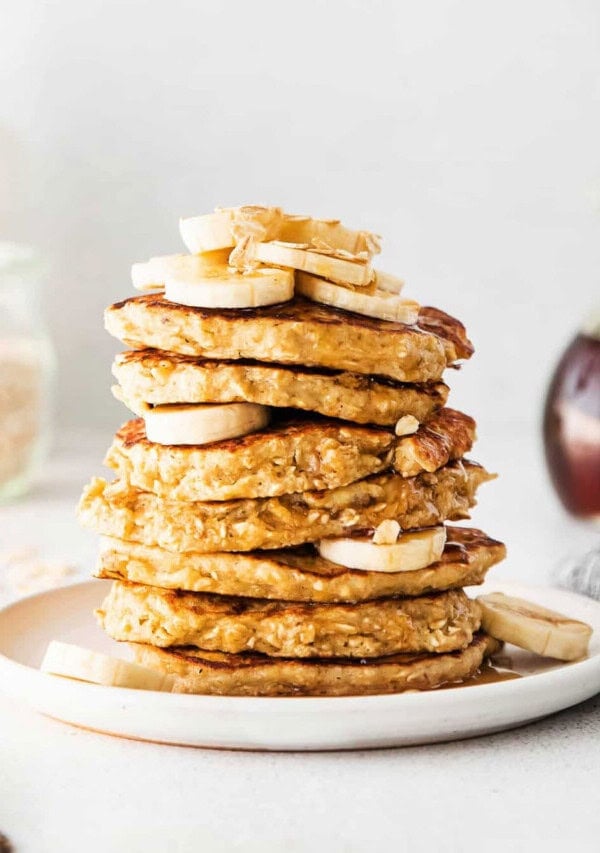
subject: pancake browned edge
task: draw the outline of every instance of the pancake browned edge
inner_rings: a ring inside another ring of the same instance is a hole
[[[271,658],[255,653],[233,655],[199,650],[193,647],[175,647],[167,649],[132,643],[134,658],[141,665],[173,675],[176,681],[172,692],[238,696],[342,696],[397,693],[408,691],[422,691],[462,682],[476,674],[485,658],[496,653],[502,647],[499,642],[482,633],[477,633],[469,646],[459,651],[434,655],[397,655],[368,659],[345,658],[328,660]]]
[[[321,558],[315,548],[309,545],[278,551],[259,551],[244,553],[175,553],[129,541],[107,538],[102,542],[96,574],[100,578],[120,580],[168,589],[180,589],[195,592],[208,592],[247,597],[319,602],[356,602],[396,595],[415,596],[448,589],[481,584],[489,568],[504,559],[506,552],[505,546],[476,529],[448,526],[445,549],[440,560],[423,569],[390,573],[349,569]]]
[[[403,382],[426,382],[439,379],[447,366],[472,355],[473,348],[460,321],[434,308],[421,308],[418,327],[378,320],[327,307],[298,298],[282,304],[252,309],[228,310],[193,308],[170,302],[160,295],[153,294],[127,299],[108,308],[105,313],[106,330],[134,349],[151,348],[179,354],[221,359],[245,359],[306,366],[320,366],[362,374],[381,375]]]
[[[423,471],[434,472],[452,459],[460,458],[471,448],[475,434],[475,421],[468,416],[451,409],[442,409],[414,434],[399,438],[392,432],[379,427],[369,427],[318,417],[281,419],[268,428],[233,439],[223,440],[200,446],[176,446],[153,443],[147,439],[143,419],[128,421],[117,433],[104,463],[134,487],[172,500],[187,501],[216,501],[279,496],[299,492],[338,488],[384,470],[391,466],[405,477],[414,476]]]
[[[97,613],[101,625],[112,639],[152,644],[163,647],[186,645],[230,653],[255,651],[278,657],[376,657],[389,654],[422,652],[439,653],[463,648],[471,642],[473,634],[480,626],[481,610],[478,602],[467,597],[461,589],[412,598],[388,598],[354,604],[289,602],[177,591],[116,581]]]
[[[122,353],[116,357],[112,372],[120,384],[113,387],[113,393],[138,415],[143,415],[150,406],[174,404],[248,402],[276,407],[313,411],[326,416],[362,424],[394,426],[400,417],[410,414],[421,423],[446,403],[449,387],[442,382],[409,385],[381,377],[292,365],[271,365],[248,360],[214,361],[145,349]]]
[[[397,474],[379,474],[337,489],[286,495],[278,497],[215,502],[184,502],[162,499],[151,493],[139,491],[120,481],[110,484],[96,477],[84,490],[79,506],[79,518],[82,525],[102,534],[181,552],[249,551],[262,548],[281,548],[330,537],[346,535],[351,531],[377,526],[382,520],[395,519],[404,530],[432,526],[444,521],[468,518],[468,511],[475,503],[475,495],[479,485],[493,478],[484,468],[468,460],[452,462],[435,472],[406,479]]]

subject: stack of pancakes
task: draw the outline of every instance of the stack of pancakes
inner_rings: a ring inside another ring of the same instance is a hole
[[[235,695],[346,695],[428,689],[470,677],[497,645],[480,630],[480,606],[461,587],[481,583],[489,567],[504,557],[504,546],[478,530],[445,523],[468,517],[479,485],[492,477],[480,465],[464,458],[476,438],[473,418],[445,406],[449,389],[441,378],[446,368],[471,356],[473,349],[460,322],[434,308],[421,308],[417,324],[406,325],[351,313],[294,296],[289,302],[248,309],[211,309],[180,305],[155,292],[112,305],[106,312],[107,330],[133,349],[118,356],[112,369],[119,384],[114,391],[137,416],[118,430],[105,462],[117,474],[114,483],[94,478],[79,504],[82,522],[104,536],[96,576],[115,581],[97,616],[111,638],[132,643],[138,663],[174,674],[177,691]],[[249,403],[270,407],[270,424],[249,434],[205,444],[161,444],[147,439],[144,419],[154,408]],[[446,524],[446,540],[442,555],[424,568],[397,571],[350,568],[321,556],[319,542],[343,538],[367,543],[391,521],[399,523],[402,537]]]

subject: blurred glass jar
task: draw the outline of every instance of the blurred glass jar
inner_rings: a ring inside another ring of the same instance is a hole
[[[25,493],[38,472],[49,446],[51,395],[55,363],[54,351],[43,320],[41,300],[41,288],[44,270],[41,261],[33,249],[10,243],[0,243],[0,502]]]
[[[570,343],[555,369],[546,398],[543,427],[546,458],[549,472],[558,495],[566,509],[576,516],[600,521],[600,315],[590,319]]]

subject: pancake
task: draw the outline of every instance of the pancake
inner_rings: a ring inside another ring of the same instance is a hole
[[[199,446],[173,446],[156,444],[146,438],[144,420],[139,419],[128,422],[119,430],[104,463],[137,488],[179,501],[220,501],[241,498],[259,498],[307,491],[337,488],[389,468],[396,436],[388,430],[323,419],[288,419],[256,432],[239,437]]]
[[[221,359],[253,359],[261,361],[308,366],[320,366],[362,374],[382,375],[403,382],[425,382],[439,379],[447,366],[472,355],[473,349],[460,322],[434,308],[421,308],[418,327],[378,320],[324,306],[298,298],[282,304],[247,310],[229,310],[194,308],[170,302],[158,293],[131,298],[109,307],[105,313],[105,325],[109,332],[134,349],[149,347],[179,354]]]
[[[445,549],[439,561],[424,569],[391,573],[353,570],[326,560],[310,545],[284,550],[206,554],[191,552],[179,554],[133,542],[110,538],[102,541],[96,574],[100,578],[128,581],[161,588],[293,601],[332,602],[357,602],[396,595],[413,596],[482,583],[489,568],[505,557],[505,546],[476,529],[448,526]]]
[[[383,694],[428,690],[464,681],[477,673],[485,658],[497,652],[502,644],[479,631],[466,648],[455,652],[432,655],[396,655],[367,659],[346,658],[338,659],[286,659],[251,653],[234,655],[200,650],[193,647],[174,647],[164,649],[149,645],[131,644],[135,661],[143,666],[171,674],[175,677],[173,692],[238,696],[341,696]]]
[[[96,477],[84,490],[79,506],[79,517],[83,526],[102,534],[181,552],[249,551],[261,548],[282,548],[375,526],[385,519],[395,519],[405,529],[431,526],[446,520],[469,518],[468,511],[475,503],[475,494],[479,485],[493,478],[484,468],[471,461],[455,461],[432,473],[424,473],[410,479],[397,474],[379,474],[338,489],[300,493],[278,497],[214,502],[182,502],[160,498],[154,494],[133,489],[125,482],[118,480],[111,484]]]
[[[480,625],[481,611],[479,603],[467,597],[462,590],[453,590],[428,596],[409,598],[388,598],[354,604],[317,604],[266,600],[176,591],[116,581],[97,613],[100,624],[114,640],[145,643],[162,647],[190,645],[205,649],[230,653],[253,651],[277,657],[375,657],[388,654],[425,652],[438,653],[465,648]]]
[[[117,433],[104,463],[134,487],[172,500],[189,501],[217,501],[278,496],[306,491],[338,488],[394,466],[403,476],[414,476],[424,470],[432,472],[471,449],[476,423],[469,417],[453,410],[443,409],[413,435],[397,438],[392,431],[321,418],[280,419],[268,428],[240,437],[200,446],[175,446],[156,444],[146,438],[144,420],[130,420]]]
[[[448,388],[442,381],[412,386],[373,376],[297,366],[271,365],[245,361],[214,361],[144,349],[125,352],[117,356],[113,365],[113,374],[120,384],[113,387],[113,393],[137,415],[143,415],[149,406],[182,403],[209,403],[250,402],[284,408],[295,408],[357,423],[394,426],[400,417],[409,413],[421,423],[447,402]]]

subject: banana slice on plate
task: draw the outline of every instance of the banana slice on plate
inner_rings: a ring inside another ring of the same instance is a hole
[[[138,689],[171,692],[173,681],[171,676],[136,664],[95,652],[79,646],[58,641],[53,641],[49,644],[41,665],[41,671],[54,675],[80,681],[109,686],[125,687]]]
[[[479,596],[478,600],[482,608],[482,627],[491,636],[543,656],[568,661],[580,659],[586,655],[592,630],[589,625],[525,600],[497,592]]]
[[[357,286],[366,286],[373,279],[373,269],[367,261],[353,257],[346,258],[338,257],[311,250],[307,246],[301,247],[296,244],[277,242],[260,242],[252,247],[251,254],[252,259],[264,264],[304,271],[331,281],[347,283]]]
[[[296,291],[311,300],[354,313],[393,322],[407,324],[413,324],[417,322],[419,314],[420,306],[416,301],[401,298],[398,294],[370,287],[364,292],[359,289],[351,289],[299,271],[296,276]]]
[[[388,544],[375,544],[372,538],[361,538],[357,537],[334,539],[324,539],[317,543],[318,552],[323,558],[348,568],[366,571],[395,573],[405,571],[415,571],[426,567],[439,560],[444,549],[446,538],[446,531],[443,526],[402,534],[396,542]]]
[[[227,265],[229,250],[204,253],[202,256],[181,254],[176,254],[153,257],[149,261],[134,263],[131,269],[132,282],[135,289],[142,291],[149,291],[164,288],[165,281],[169,276],[178,275],[186,275],[192,277],[201,275],[203,271],[209,271],[217,265]]]
[[[144,417],[147,437],[149,441],[163,445],[201,445],[245,435],[265,427],[268,423],[271,409],[262,405],[250,403],[231,403],[226,404],[174,405],[158,406],[145,412]]]

